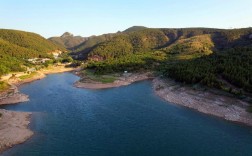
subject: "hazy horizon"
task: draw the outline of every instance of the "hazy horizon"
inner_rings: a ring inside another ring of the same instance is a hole
[[[0,23],[0,28],[22,30],[37,33],[45,37],[60,36],[65,32],[69,32],[78,35],[86,37],[94,35],[100,35],[106,33],[113,33],[118,31],[122,31],[132,26],[145,26],[151,28],[178,28],[199,27],[218,28],[222,29],[239,28],[251,27],[252,23],[252,19],[249,17],[252,12],[250,8],[252,1],[246,0],[242,1],[230,0],[214,0],[202,1],[190,0],[192,1],[159,0],[154,2],[149,0],[142,1],[144,0],[135,1],[131,0],[127,1],[120,1],[112,0],[106,1],[96,0],[87,2],[78,0],[71,1],[59,0],[52,1],[46,0],[41,0],[34,2],[27,0],[20,1],[16,0],[3,1],[0,7],[0,13],[4,22]]]

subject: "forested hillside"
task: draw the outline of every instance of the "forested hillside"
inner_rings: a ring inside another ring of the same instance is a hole
[[[29,49],[36,50],[36,51],[44,53],[47,52],[47,53],[52,51],[56,49],[63,49],[64,51],[64,48],[57,46],[51,42],[50,42],[41,36],[37,34],[28,32],[21,31],[15,30],[0,29],[0,38],[13,44]]]
[[[213,54],[209,56],[205,56],[197,59],[182,61],[171,63],[166,62],[166,64],[163,68],[162,71],[165,76],[173,78],[181,82],[191,84],[195,84],[199,83],[207,86],[225,90],[237,94],[241,94],[242,89],[243,90],[248,92],[252,92],[252,47],[244,47],[240,48],[234,48],[224,51]]]
[[[250,45],[251,43],[249,36],[252,32],[251,28],[238,29],[224,30],[220,29],[202,28],[195,28],[173,29],[157,29],[141,27],[137,27],[136,31],[134,26],[121,33],[108,34],[92,37],[88,40],[77,46],[75,52],[81,55],[82,54],[89,57],[98,56],[104,59],[112,57],[116,57],[119,55],[123,55],[126,53],[134,53],[147,51],[154,50],[160,50],[166,53],[178,53],[186,55],[187,54],[198,53],[199,57],[202,54],[209,54],[213,51],[223,50],[236,47]]]
[[[0,75],[7,73],[11,71],[21,71],[24,69],[23,66],[28,64],[27,59],[30,58],[41,57],[39,58],[46,57],[51,57],[50,51],[51,52],[55,50],[66,50],[63,48],[58,46],[39,35],[34,33],[27,32],[15,30],[0,29]]]
[[[86,68],[93,69],[98,74],[128,71],[151,70],[157,71],[165,76],[172,78],[181,82],[192,84],[200,84],[225,90],[237,94],[243,91],[252,92],[251,88],[252,66],[252,28],[236,29],[224,30],[220,29],[200,28],[170,29],[155,29],[146,28],[137,30],[118,33],[98,42],[93,42],[86,50],[87,57]]]

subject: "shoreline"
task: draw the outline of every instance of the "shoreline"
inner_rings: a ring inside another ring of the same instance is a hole
[[[29,96],[19,92],[18,87],[16,85],[10,84],[12,86],[9,89],[1,93],[0,94],[0,105],[4,105],[15,104],[17,103],[29,101]]]
[[[93,83],[88,82],[84,83],[78,81],[74,83],[74,86],[78,88],[95,89],[101,89],[117,87],[129,85],[135,82],[152,79],[152,84],[154,92],[158,96],[166,101],[192,109],[202,113],[215,116],[227,120],[234,122],[242,123],[252,127],[252,113],[247,112],[246,110],[249,104],[238,99],[233,97],[229,97],[212,93],[208,91],[196,90],[190,87],[184,86],[172,80],[166,79],[162,79],[157,77],[153,77],[151,73],[135,73],[127,76],[123,76],[119,77],[115,82],[111,83],[105,83],[97,82],[93,81]],[[28,127],[30,121],[30,117],[32,113],[20,112],[8,111],[0,108],[0,114],[2,114],[0,117],[0,154],[4,151],[14,146],[14,145],[22,143],[29,139],[34,134]],[[13,85],[12,86],[15,91],[14,92],[18,95],[26,97],[25,100],[29,100],[28,96],[18,92],[18,86],[44,78],[48,74],[67,72],[73,71],[77,71],[79,69],[73,68],[59,71],[47,71],[41,72],[43,76],[39,77],[34,77],[24,82],[16,84],[17,86]],[[14,102],[10,104],[14,104]],[[1,106],[1,100],[0,103]]]
[[[19,92],[18,86],[19,87],[25,84],[30,83],[35,81],[40,80],[46,77],[46,75],[57,73],[69,72],[74,71],[79,69],[77,68],[66,68],[62,66],[57,66],[59,67],[53,67],[50,69],[43,69],[37,72],[37,74],[30,78],[29,78],[22,80],[21,80],[17,78],[13,78],[6,81],[12,86],[9,89],[1,93],[0,94],[0,105],[4,105],[20,103],[29,101],[29,96]]]
[[[14,146],[15,145],[20,144],[31,138],[34,133],[29,129],[30,119],[32,113],[23,112],[9,111],[4,109],[0,109],[0,154],[6,150]],[[20,80],[16,78],[12,80],[8,80],[8,82],[11,86],[9,89],[1,93],[0,94],[0,106],[3,105],[15,104],[24,102],[29,101],[29,96],[19,92],[18,87],[25,84],[30,83],[37,80],[40,80],[46,77],[46,75],[50,74],[68,72],[78,70],[78,68],[66,68],[62,66],[58,67],[52,67],[52,69],[44,69],[37,72],[39,73],[30,78],[24,80]]]
[[[89,82],[82,82],[78,81],[74,83],[74,87],[78,88],[91,89],[105,89],[118,87],[125,86],[129,85],[135,82],[151,79],[153,79],[154,78],[151,73],[136,73],[126,76],[122,76],[120,77],[112,83],[105,83],[89,80]]]
[[[78,81],[73,85],[78,88],[93,89],[102,89],[111,88],[129,85],[135,82],[152,79],[152,84],[154,92],[156,95],[168,102],[189,108],[197,111],[202,113],[214,116],[230,121],[244,124],[248,126],[252,126],[252,113],[247,112],[247,107],[248,109],[249,104],[234,97],[230,97],[223,95],[215,94],[209,91],[195,90],[193,88],[186,86],[182,86],[178,83],[173,80],[166,79],[162,79],[157,77],[150,76],[152,73],[147,73],[141,74],[133,74],[126,78],[121,78],[113,83],[109,83],[105,84],[98,82],[92,81],[88,83],[83,83]]]
[[[30,123],[30,119],[31,113],[23,112],[19,112],[9,111],[2,109],[0,109],[1,116],[0,119],[0,141],[1,139],[0,146],[0,154],[6,150],[14,146],[15,145],[20,144],[31,138],[34,133],[28,128],[28,127]]]
[[[77,70],[79,69],[77,68],[68,68],[61,66],[57,66],[59,67],[53,67],[50,69],[43,69],[39,71],[38,70],[38,74],[34,76],[31,78],[30,78],[23,80],[18,81],[11,83],[17,86],[20,86],[24,84],[33,82],[39,80],[40,80],[46,77],[46,75],[59,73],[70,72]]]
[[[234,97],[229,97],[212,93],[208,91],[203,91],[195,90],[190,87],[182,86],[176,82],[172,80],[163,79],[159,78],[155,78],[152,82],[153,87],[155,94],[166,101],[189,108],[193,109],[199,112],[218,117],[230,121],[244,124],[248,126],[252,126],[252,113],[247,112],[246,110],[249,104]]]

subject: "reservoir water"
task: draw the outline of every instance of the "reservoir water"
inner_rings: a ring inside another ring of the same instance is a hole
[[[192,156],[252,156],[252,128],[213,117],[176,105],[164,101],[153,93],[152,86],[150,81],[145,81],[122,87],[110,89],[98,90],[79,89],[72,86],[73,83],[78,80],[78,77],[69,73],[58,74],[50,75],[44,79],[20,87],[20,91],[30,96],[30,101],[23,103],[0,107],[9,110],[33,112],[30,128],[35,132],[34,136],[26,142],[11,149],[2,154],[5,156],[179,156],[183,155]]]

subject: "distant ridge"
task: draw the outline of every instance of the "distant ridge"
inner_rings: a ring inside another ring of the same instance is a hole
[[[58,45],[62,46],[68,49],[70,49],[74,48],[74,47],[79,45],[88,39],[85,37],[79,36],[75,36],[71,33],[70,32],[66,32],[59,37],[52,37],[48,39]]]

